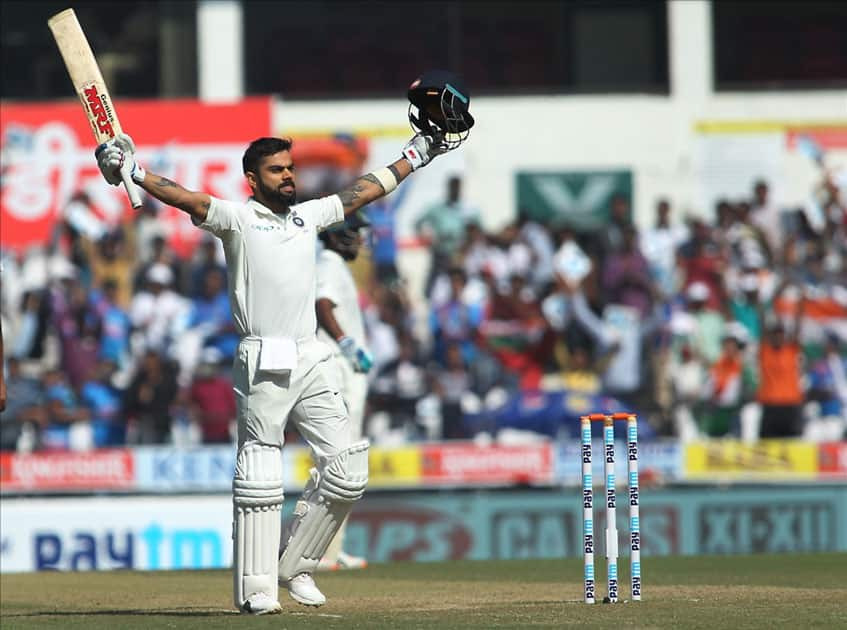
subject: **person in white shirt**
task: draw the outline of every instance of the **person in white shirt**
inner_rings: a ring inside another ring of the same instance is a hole
[[[782,257],[783,237],[782,213],[776,203],[771,199],[769,186],[765,180],[757,180],[754,185],[750,216],[752,224],[761,230],[764,234],[769,248],[773,255],[775,261],[781,261]]]
[[[656,222],[654,227],[645,231],[641,240],[642,253],[648,261],[651,275],[663,299],[667,300],[675,293],[679,280],[677,276],[679,272],[676,264],[677,250],[688,239],[688,230],[683,224],[671,224],[671,210],[670,201],[661,198],[656,204]]]
[[[154,198],[188,213],[193,223],[222,240],[227,265],[229,298],[236,328],[241,338],[232,369],[238,408],[238,444],[233,485],[234,522],[233,543],[234,604],[240,611],[255,614],[280,612],[277,581],[297,603],[318,607],[326,602],[311,575],[356,500],[362,496],[368,480],[368,441],[351,442],[348,415],[340,394],[337,375],[330,362],[330,347],[316,339],[315,289],[317,233],[391,191],[412,172],[451,147],[419,132],[405,145],[400,158],[387,167],[362,176],[338,194],[296,204],[296,173],[289,139],[261,138],[251,142],[243,157],[243,170],[253,196],[245,202],[226,201],[188,190],[167,178],[147,172],[135,159],[135,144],[125,133],[97,148],[98,167],[109,184],[119,185],[123,172]],[[315,465],[284,535],[280,524],[283,492],[281,449],[287,420],[291,420],[311,448]]]
[[[521,238],[530,248],[532,252],[532,266],[531,279],[535,289],[540,293],[554,281],[553,274],[553,259],[555,252],[553,241],[549,228],[532,219],[527,208],[519,208],[517,218],[517,225],[520,231]]]
[[[365,345],[366,338],[363,315],[359,303],[358,289],[347,263],[356,259],[363,242],[359,230],[370,225],[360,211],[347,216],[345,221],[322,232],[319,237],[324,246],[318,255],[317,270],[316,311],[319,328],[318,339],[326,342],[333,350],[333,362],[341,380],[341,392],[348,411],[352,441],[360,440],[368,388],[367,375],[374,363],[372,355]],[[343,552],[343,545],[346,523],[338,531],[325,552],[318,569],[325,570],[366,568],[366,559]]]
[[[143,352],[149,349],[164,351],[177,334],[180,321],[190,310],[190,302],[171,289],[175,277],[172,271],[166,264],[156,263],[150,267],[145,275],[146,287],[134,296],[130,304],[129,315],[133,328],[137,329],[136,338],[141,342],[136,345],[136,355],[140,356]]]

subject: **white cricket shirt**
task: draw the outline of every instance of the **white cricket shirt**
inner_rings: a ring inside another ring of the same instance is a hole
[[[278,215],[252,198],[245,203],[220,200],[213,197],[204,222],[198,226],[222,239],[227,265],[229,298],[236,328],[241,336],[286,337],[301,343],[315,338],[317,325],[315,309],[316,257],[317,233],[330,225],[345,220],[342,204],[337,194],[292,206],[286,215]]]
[[[359,304],[357,286],[348,266],[341,255],[331,249],[323,248],[318,255],[317,268],[317,276],[316,299],[325,298],[330,300],[335,306],[333,313],[339,325],[346,335],[353,338],[361,346],[366,346],[365,332],[363,318]],[[337,343],[321,327],[318,332],[318,338],[329,343],[335,352],[340,352]]]

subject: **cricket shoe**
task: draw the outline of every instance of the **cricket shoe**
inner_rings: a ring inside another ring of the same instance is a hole
[[[281,612],[281,606],[279,602],[273,599],[266,593],[259,592],[253,594],[248,597],[246,602],[241,606],[241,612],[256,615],[274,614]]]
[[[363,569],[367,567],[368,563],[366,559],[362,557],[359,557],[340,551],[338,555],[338,560],[337,564],[340,569]]]
[[[300,573],[287,581],[286,584],[290,597],[300,604],[307,606],[319,607],[326,602],[326,598],[317,587],[311,575],[307,573]]]

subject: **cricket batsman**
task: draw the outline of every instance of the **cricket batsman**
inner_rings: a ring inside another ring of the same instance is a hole
[[[156,199],[186,212],[194,224],[221,239],[225,253],[230,303],[240,340],[232,368],[238,415],[237,450],[233,488],[233,570],[234,604],[240,611],[257,615],[279,612],[278,584],[284,586],[295,601],[308,606],[322,606],[326,600],[311,576],[352,507],[364,492],[368,479],[368,441],[351,441],[351,428],[328,345],[318,340],[315,307],[317,234],[396,188],[401,181],[439,155],[460,145],[474,121],[466,109],[470,100],[456,78],[446,73],[427,73],[411,84],[409,120],[418,131],[404,147],[400,158],[388,166],[366,174],[336,194],[298,204],[296,200],[296,171],[289,139],[259,138],[247,147],[241,164],[252,195],[247,201],[227,201],[187,189],[169,179],[146,171],[136,160],[134,141],[123,133],[98,147],[95,155],[104,178],[113,186],[121,183],[120,168],[130,170],[133,181]],[[283,433],[290,420],[309,445],[315,465],[289,524],[282,533],[281,510],[283,499],[282,458]]]

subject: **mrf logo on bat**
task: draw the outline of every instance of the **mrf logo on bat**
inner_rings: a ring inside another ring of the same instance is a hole
[[[115,135],[112,125],[114,114],[112,109],[105,94],[101,94],[96,83],[93,83],[83,87],[83,102],[90,114],[90,119],[92,126],[96,126],[95,132],[98,131],[111,137]]]

